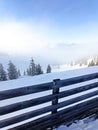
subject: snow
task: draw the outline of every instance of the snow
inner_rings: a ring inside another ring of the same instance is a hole
[[[90,118],[92,119],[88,118],[84,119],[76,122],[77,123],[74,123],[70,126],[68,127],[64,125],[62,125],[59,127],[53,130],[98,130],[98,119],[96,120],[95,121],[94,117]]]
[[[93,73],[97,72],[98,68],[98,66],[94,67],[88,67],[80,69],[71,70],[59,72],[55,72],[47,74],[43,74],[38,76],[31,77],[33,76],[28,76],[22,77],[16,80],[14,80],[4,81],[0,82],[0,91],[5,90],[17,88],[28,86],[33,85],[40,84],[53,81],[55,79],[65,79],[73,77],[75,77],[87,74],[91,74],[93,71]]]
[[[70,70],[58,72],[48,73],[50,74],[44,74],[36,76],[30,77],[32,76],[24,76],[16,80],[14,80],[4,81],[0,82],[0,91],[2,91],[17,88],[33,85],[40,84],[53,81],[55,79],[65,79],[73,77],[75,77],[88,74],[94,73],[98,72],[98,66],[94,66],[96,67],[87,67],[79,69],[79,68],[74,70]],[[31,94],[24,96],[19,97],[6,100],[0,101],[0,105],[1,107],[4,106],[18,102],[35,98],[51,94],[53,92],[51,91],[47,91],[43,92],[34,94]],[[6,119],[10,117],[12,117],[16,115],[20,115],[22,113],[28,112],[32,110],[39,109],[37,108],[42,108],[44,106],[48,106],[52,103],[50,102],[39,105],[32,107],[21,110],[19,110],[19,111],[4,115],[0,117],[0,120]],[[73,124],[69,127],[63,126],[61,126],[55,130],[62,130],[66,129],[71,130],[85,130],[86,127],[83,128],[82,125],[85,126],[85,124],[82,119],[82,121],[78,122],[77,124]],[[89,81],[68,86],[68,87],[61,88],[60,91],[64,91],[65,90],[82,86],[88,84],[98,81],[98,79],[94,79],[94,80]],[[89,90],[80,94],[75,95],[67,97],[66,99],[64,98],[60,99],[59,102],[67,100],[72,98],[75,97],[88,93],[94,91],[98,90],[95,88],[96,89]],[[29,120],[34,120],[35,118],[24,121],[21,123],[16,124],[16,127],[19,124],[23,124],[23,123],[31,121]],[[97,120],[93,122],[96,124],[98,124],[94,122],[98,122]],[[10,125],[12,126],[6,127],[9,128],[13,126],[14,125]],[[41,115],[43,116],[50,113],[45,113],[47,114]],[[6,128],[4,128],[0,130],[5,130]],[[90,130],[92,130],[91,129],[87,129],[88,130]],[[93,130],[97,130],[96,129],[92,129]],[[35,117],[37,118],[39,117]],[[80,126],[80,129],[79,128]]]
[[[63,65],[58,65],[52,66],[52,72],[59,72],[67,70],[73,70],[77,69],[86,68],[87,66],[88,65],[83,65],[83,63],[81,67],[80,64],[73,65],[67,64],[61,64]]]

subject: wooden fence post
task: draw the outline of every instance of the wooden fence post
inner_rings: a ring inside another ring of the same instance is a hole
[[[57,82],[61,79],[56,79],[54,80],[53,81],[53,86],[52,95],[55,95],[59,93],[59,88],[56,88],[56,86]],[[58,97],[56,95],[55,97],[52,101],[52,105],[57,105],[58,103]],[[52,115],[53,114],[57,113],[57,109],[56,109],[52,111]],[[48,129],[48,130],[52,130],[56,127],[54,126],[53,126]],[[52,119],[52,123],[53,122],[58,119]]]
[[[56,83],[61,79],[57,79],[53,80],[53,89],[52,94],[54,95],[59,93],[59,88],[56,88]],[[58,97],[55,97],[54,101],[53,99],[52,101],[52,105],[57,105],[58,103]],[[53,114],[57,113],[57,109],[55,110],[53,110],[52,113]]]

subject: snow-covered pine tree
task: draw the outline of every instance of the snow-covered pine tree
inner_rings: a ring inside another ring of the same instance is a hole
[[[18,70],[18,77],[22,76],[21,75],[20,70]]]
[[[2,64],[0,64],[0,81],[4,81],[7,80],[7,76]]]
[[[36,66],[32,57],[30,64],[28,72],[30,73],[28,74],[32,76],[36,75]]]
[[[96,65],[98,65],[98,60],[97,58]]]
[[[36,75],[43,74],[43,71],[41,66],[40,65],[39,63],[37,66],[36,64]]]
[[[28,76],[29,75],[30,75],[29,69],[28,68],[26,72]]]
[[[93,59],[88,65],[89,66],[95,66],[96,65]]]
[[[18,77],[18,72],[15,65],[10,61],[8,65],[8,76],[10,80],[15,79],[19,78]]]
[[[24,77],[26,74],[25,70],[23,73]]]
[[[51,66],[48,64],[47,68],[46,73],[51,73]]]

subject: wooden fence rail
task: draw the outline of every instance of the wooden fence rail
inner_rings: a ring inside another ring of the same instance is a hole
[[[46,103],[51,102],[51,105],[40,107],[34,110],[30,109],[30,111],[28,112],[22,113],[18,115],[17,114],[11,117],[9,117],[5,119],[1,119],[0,122],[0,128],[4,128],[8,130],[43,130],[48,128],[52,128],[61,124],[61,123],[65,123],[66,124],[73,121],[77,119],[81,119],[85,117],[89,116],[98,112],[98,92],[97,87],[98,89],[98,83],[97,81],[98,77],[98,73],[93,73],[95,74],[90,74],[63,80],[57,79],[53,80],[53,82],[46,83],[42,84],[19,88],[9,90],[1,91],[0,92],[0,101],[5,101],[3,100],[11,99],[28,95],[46,91],[51,90],[52,90],[52,94],[46,95],[40,97],[29,99],[30,100],[20,101],[15,103],[0,107],[0,116],[5,116],[6,114],[10,114],[14,112],[16,112],[16,113],[21,110],[39,105]],[[69,87],[69,85],[75,85],[82,82],[84,83],[80,86],[73,88]],[[21,124],[21,122],[26,121],[26,120],[36,118],[34,117],[38,117],[35,119]],[[60,91],[60,88],[64,87],[68,88],[64,91]],[[90,81],[94,79],[96,79],[96,82],[93,82],[89,83],[85,81]],[[43,114],[47,114],[48,115],[43,115]],[[64,98],[63,100],[62,102],[62,98]],[[14,124],[15,126],[12,125]]]

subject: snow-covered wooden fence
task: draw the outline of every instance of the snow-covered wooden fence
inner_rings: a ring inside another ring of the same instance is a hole
[[[90,81],[98,78],[98,73],[93,73],[95,74],[90,74],[63,80],[57,79],[52,82],[36,85],[20,88],[2,91],[0,91],[0,100],[10,99],[13,98],[31,94],[35,93],[44,92],[42,91],[52,90],[52,94],[36,98],[12,104],[6,106],[0,107],[0,116],[14,112],[16,112],[25,108],[33,107],[34,106],[49,102],[51,101],[51,105],[41,108],[35,109],[37,110],[32,110],[29,112],[23,113],[19,115],[7,118],[0,121],[0,128],[3,128],[11,130],[43,130],[48,128],[52,128],[61,124],[62,123],[68,124],[69,123],[74,121],[78,119],[81,119],[85,117],[89,116],[98,112],[98,99],[97,94],[98,96],[98,89],[97,91],[98,85],[97,79],[95,82],[87,83],[85,85],[85,81]],[[38,116],[38,118],[32,121],[25,123],[19,125],[17,123],[30,119]],[[78,87],[74,88],[69,87],[71,85],[76,85],[79,83],[84,83]],[[65,98],[65,100],[68,96],[72,96],[72,99],[71,97],[66,100],[59,102],[59,99]],[[66,87],[67,89],[68,90],[61,91],[59,90],[63,87]],[[6,127],[14,124],[16,124],[18,125],[11,127],[13,128],[7,127],[9,128]],[[40,115],[47,113],[50,112],[52,112],[46,115],[43,115],[43,117],[40,117]],[[89,90],[93,90],[89,92],[85,94],[85,93],[82,92],[85,92]],[[72,95],[76,95],[77,94],[76,98]],[[82,95],[79,93],[83,93]],[[96,89],[96,90],[93,89],[97,88]]]

